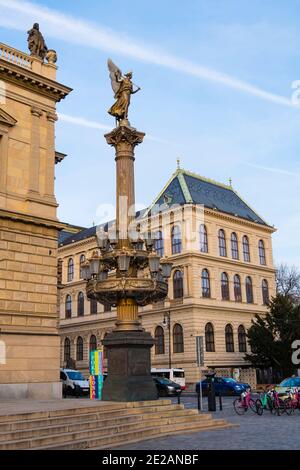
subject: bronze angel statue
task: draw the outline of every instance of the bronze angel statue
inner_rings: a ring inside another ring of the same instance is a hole
[[[108,111],[108,113],[115,117],[117,122],[119,123],[123,120],[128,120],[128,107],[129,109],[131,95],[137,93],[141,88],[136,86],[132,81],[132,72],[128,72],[123,77],[121,70],[113,63],[111,59],[108,59],[108,68],[109,70],[112,88],[114,92],[114,97],[116,100],[112,107]],[[133,90],[134,85],[137,89]]]

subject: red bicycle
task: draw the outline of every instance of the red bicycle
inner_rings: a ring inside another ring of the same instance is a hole
[[[288,397],[284,400],[285,410],[288,415],[290,415],[295,412],[296,408],[300,409],[300,392],[298,388],[293,388],[295,389],[290,389],[287,391],[288,395]]]
[[[235,412],[239,415],[243,415],[244,414],[250,409],[255,413],[261,416],[263,412],[263,408],[261,402],[257,402],[257,400],[254,400],[251,395],[250,389],[248,389],[248,390],[242,393],[239,398],[236,398],[233,403],[234,408]]]

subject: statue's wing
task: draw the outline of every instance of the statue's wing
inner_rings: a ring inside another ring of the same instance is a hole
[[[113,90],[115,94],[118,92],[120,85],[116,78],[117,76],[119,80],[122,76],[122,73],[120,69],[116,66],[110,58],[109,58],[107,62],[110,76],[111,81],[111,85]]]

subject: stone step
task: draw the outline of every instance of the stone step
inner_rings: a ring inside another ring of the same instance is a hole
[[[61,444],[71,439],[73,441],[97,438],[108,435],[113,435],[139,429],[143,433],[145,429],[173,425],[174,429],[181,426],[189,426],[193,424],[206,424],[214,421],[208,416],[205,420],[205,417],[197,415],[186,416],[162,418],[158,416],[149,416],[150,419],[141,419],[137,420],[137,417],[129,422],[120,423],[113,425],[105,426],[100,423],[96,423],[102,427],[84,429],[81,425],[79,431],[77,426],[76,429],[69,430],[67,425],[61,429],[59,433],[54,434],[54,430],[50,428],[51,432],[44,436],[39,433],[34,437],[27,433],[25,438],[16,440],[9,434],[6,439],[0,443],[0,450],[29,449],[33,446],[36,447],[45,446],[48,444]]]
[[[29,420],[30,419],[23,420],[23,414],[20,421],[5,422],[0,424],[0,433],[5,432],[22,430],[62,424],[69,423],[67,424],[80,423],[84,421],[92,421],[103,420],[115,417],[119,417],[133,415],[147,415],[153,413],[160,413],[160,415],[164,417],[164,413],[171,413],[175,411],[184,413],[189,412],[194,413],[196,410],[185,410],[183,405],[174,404],[167,404],[162,408],[159,406],[155,406],[136,408],[126,408],[109,410],[103,411],[95,410],[94,413],[86,413],[77,415],[69,414],[61,415],[63,416],[42,418]]]
[[[174,424],[159,427],[147,428],[142,431],[138,430],[128,431],[124,433],[119,433],[102,437],[86,440],[69,441],[61,445],[51,445],[30,448],[33,450],[68,450],[91,449],[109,449],[121,446],[122,445],[157,438],[164,437],[175,434],[180,434],[204,431],[221,429],[234,427],[235,425],[228,424],[223,420],[213,420],[206,423],[189,423],[187,424],[174,426]]]
[[[167,420],[171,423],[174,419],[180,421],[192,420],[195,418],[204,420],[211,419],[210,415],[207,414],[199,415],[196,410],[171,410],[173,411],[150,413],[146,413],[142,415],[128,415],[110,418],[103,420],[80,421],[79,423],[70,423],[65,421],[64,424],[48,425],[47,420],[46,419],[43,427],[34,427],[9,431],[6,430],[0,433],[0,443],[8,441],[21,440],[37,437],[46,436],[53,434],[69,433],[77,430],[79,425],[81,430],[85,430],[98,428],[100,426],[103,428],[122,425],[134,422],[137,423],[147,423],[159,420]]]
[[[173,404],[170,399],[164,399],[162,400],[156,400],[140,402],[126,402],[122,403],[100,402],[102,404],[89,406],[81,406],[76,407],[72,406],[66,408],[44,411],[34,411],[23,413],[15,413],[3,415],[0,415],[0,423],[4,423],[16,421],[21,421],[37,419],[41,419],[55,417],[59,417],[70,414],[75,415],[99,413],[107,411],[120,410],[148,408],[154,406],[155,408]],[[183,407],[183,404],[178,406]]]

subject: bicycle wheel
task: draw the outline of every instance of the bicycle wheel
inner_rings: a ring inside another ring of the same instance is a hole
[[[255,402],[256,410],[256,412],[260,417],[263,413],[264,407],[260,399],[257,399]]]
[[[251,410],[252,411],[255,413],[257,413],[256,401],[255,401],[251,398],[250,397],[249,403],[249,407]],[[260,403],[262,402],[259,399]]]
[[[273,405],[273,401],[271,397],[267,397],[266,405],[266,409],[270,411],[270,413],[273,413],[274,408]]]
[[[244,415],[246,411],[246,409],[243,402],[240,398],[236,398],[233,403],[234,408],[235,412],[239,415]]]
[[[285,411],[285,405],[283,401],[284,400],[279,399],[279,402],[275,404],[274,405],[275,411],[278,416],[281,416]]]
[[[285,411],[287,415],[291,415],[294,411],[294,408],[292,400],[289,398],[288,398],[284,400],[284,411]]]

